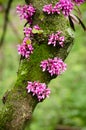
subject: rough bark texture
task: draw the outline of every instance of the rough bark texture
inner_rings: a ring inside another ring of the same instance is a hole
[[[63,59],[64,60],[67,56],[70,51],[73,44],[73,37],[66,19],[61,15],[47,15],[42,12],[42,9],[45,4],[53,3],[53,4],[57,2],[57,0],[29,0],[28,3],[32,3],[36,9],[36,13],[33,19],[34,19],[33,25],[36,24],[38,24],[43,30],[44,31],[43,34],[39,35],[35,35],[35,37],[33,41],[34,45],[34,53],[31,55],[30,60],[24,59],[21,60],[18,71],[17,78],[15,85],[10,91],[6,93],[6,97],[4,97],[4,103],[5,103],[1,112],[0,113],[0,130],[24,130],[26,122],[28,121],[29,122],[31,118],[32,114],[32,113],[34,109],[38,103],[37,98],[32,96],[32,95],[27,93],[26,91],[27,81],[35,81],[45,82],[47,85],[51,79],[55,78],[56,77],[52,77],[47,73],[42,71],[40,67],[40,63],[41,61],[50,57],[51,58],[57,56]],[[61,30],[65,36],[66,40],[65,39],[65,44],[63,48],[59,47],[54,47],[47,45],[48,37],[48,35],[52,33],[52,32],[56,32],[57,30]]]

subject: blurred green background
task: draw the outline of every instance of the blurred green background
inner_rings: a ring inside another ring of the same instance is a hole
[[[39,103],[34,112],[32,118],[30,128],[27,124],[26,130],[56,130],[56,129],[59,125],[64,126],[71,126],[77,128],[77,127],[82,129],[80,130],[86,130],[86,32],[84,32],[82,28],[78,25],[76,25],[75,42],[74,40],[75,43],[70,53],[65,62],[67,63],[67,71],[62,75],[55,79],[50,82],[49,87],[50,87],[52,92],[50,96],[51,97],[47,99],[41,103]],[[7,31],[4,43],[0,49],[0,110],[2,107],[2,98],[6,90],[10,89],[14,84],[16,79],[16,75],[18,67],[19,57],[17,51],[17,45],[20,41],[20,39],[18,39],[23,37],[22,29],[23,29],[24,22],[20,21],[18,16],[16,14],[16,9],[15,9],[17,4],[21,2],[17,1],[16,1],[12,4],[12,8],[10,13],[9,18],[11,22],[8,25]],[[83,22],[86,24],[86,4],[84,4],[80,7],[81,9]],[[1,38],[3,24],[4,12],[5,11],[1,11],[0,14],[0,36]],[[15,29],[16,31],[18,33],[15,33]]]

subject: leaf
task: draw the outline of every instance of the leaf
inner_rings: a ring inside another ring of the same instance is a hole
[[[69,21],[71,27],[75,32],[75,27],[72,19],[70,15],[69,16],[68,15]]]
[[[85,32],[86,30],[86,28],[84,24],[81,19],[77,16],[76,16],[79,21],[80,24],[84,30]]]
[[[43,32],[43,30],[38,30],[33,28],[32,33],[35,34],[42,34]]]
[[[77,18],[74,14],[70,14],[71,18],[75,25],[75,23],[78,23],[79,25],[79,20]]]

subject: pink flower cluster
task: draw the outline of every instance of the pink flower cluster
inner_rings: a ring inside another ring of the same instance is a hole
[[[18,45],[18,53],[22,56],[26,58],[29,58],[31,54],[32,54],[34,49],[33,48],[31,42],[31,40],[30,40],[33,35],[32,31],[33,29],[40,30],[41,29],[38,25],[34,25],[33,28],[29,27],[24,27],[24,30],[23,31],[25,35],[25,37],[22,44]]]
[[[47,60],[42,61],[40,65],[40,66],[42,69],[42,71],[48,71],[51,75],[51,76],[55,75],[59,75],[63,73],[64,71],[65,73],[65,71],[67,67],[67,66],[62,60],[62,59],[55,57],[54,59],[50,59],[50,58]]]
[[[82,4],[84,1],[85,0],[59,0],[59,3],[58,1],[54,7],[53,8],[52,4],[44,5],[43,10],[45,12],[48,14],[54,14],[55,13],[60,14],[61,12],[66,16],[68,16],[70,13],[74,8],[74,3],[76,3],[78,5]]]
[[[33,29],[37,30],[41,30],[42,29],[38,26],[40,25],[35,25],[34,24]]]
[[[30,37],[32,34],[32,28],[30,27],[24,27],[24,30],[23,31],[26,37]]]
[[[24,27],[24,30],[23,31],[26,37],[30,37],[33,36],[32,30],[34,29],[37,30],[41,30],[41,29],[38,25],[34,25],[33,28],[29,27]]]
[[[68,16],[72,10],[73,10],[74,6],[73,2],[70,0],[60,0],[60,2],[56,4],[59,5],[62,12],[65,16]]]
[[[55,35],[54,33],[50,35],[48,41],[48,45],[53,44],[53,46],[57,46],[55,45],[58,44],[62,47],[63,47],[65,38],[63,37],[65,36],[61,36],[62,32],[61,31],[57,31],[57,33]]]
[[[25,37],[22,44],[18,45],[18,53],[22,56],[26,58],[29,58],[30,56],[33,52],[33,48],[31,43],[29,44],[28,45],[28,40],[30,43],[30,39],[26,37]]]
[[[32,22],[32,16],[33,16],[35,12],[35,8],[30,4],[31,5],[21,5],[23,6],[19,5],[16,7],[17,12],[20,16],[20,19],[26,19],[29,23],[30,25]]]
[[[43,10],[45,12],[49,14],[54,13],[52,11],[53,9],[52,4],[47,4],[49,5],[44,5]]]
[[[73,9],[74,4],[70,1],[72,0],[60,0],[59,3],[58,1],[54,7],[52,7],[52,4],[46,5],[43,7],[43,11],[49,14],[51,14],[55,13],[60,14],[61,11],[65,16],[68,16]]]
[[[28,84],[27,89],[29,94],[30,92],[34,95],[32,96],[36,95],[39,101],[40,101],[46,98],[47,97],[49,97],[50,91],[50,89],[48,88],[46,88],[46,84],[45,83],[41,83],[36,81],[32,82],[28,81]]]

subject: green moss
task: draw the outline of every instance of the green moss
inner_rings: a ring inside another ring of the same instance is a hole
[[[5,124],[9,123],[12,119],[13,110],[11,105],[6,105],[0,113],[0,130],[9,130],[7,129]]]

